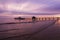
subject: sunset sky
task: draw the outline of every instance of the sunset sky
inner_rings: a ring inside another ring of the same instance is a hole
[[[60,0],[0,0],[0,16],[5,16],[18,15],[22,14],[25,15],[25,14],[28,15],[60,15]]]

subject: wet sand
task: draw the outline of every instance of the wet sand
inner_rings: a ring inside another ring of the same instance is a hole
[[[7,24],[1,25],[0,26],[0,40],[60,40],[60,25],[59,25],[57,20],[57,24],[56,21],[52,20],[53,21],[42,21],[31,23],[23,23],[19,24],[21,23],[17,24],[11,24],[5,25]]]

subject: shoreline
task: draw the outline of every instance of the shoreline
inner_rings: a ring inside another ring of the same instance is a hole
[[[11,24],[16,24],[27,23],[32,23],[41,22],[43,21],[30,21],[28,22],[14,22],[4,23],[0,23],[0,25]],[[57,21],[55,20],[44,20],[47,21]]]

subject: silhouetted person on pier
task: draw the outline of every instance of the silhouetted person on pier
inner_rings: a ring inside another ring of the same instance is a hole
[[[36,17],[34,15],[32,18],[33,23],[34,22],[36,21]]]

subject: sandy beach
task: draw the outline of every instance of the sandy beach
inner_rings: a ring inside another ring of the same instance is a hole
[[[59,38],[60,40],[59,36],[60,38],[60,36],[59,32],[60,34],[59,30],[60,30],[59,28],[60,24],[58,27],[58,21],[54,20],[50,20],[52,21],[41,21],[37,22],[25,23],[11,24],[6,24],[0,25],[0,40],[50,40],[51,39],[52,40],[56,38],[56,40]],[[56,22],[57,22],[57,23],[56,24]]]

